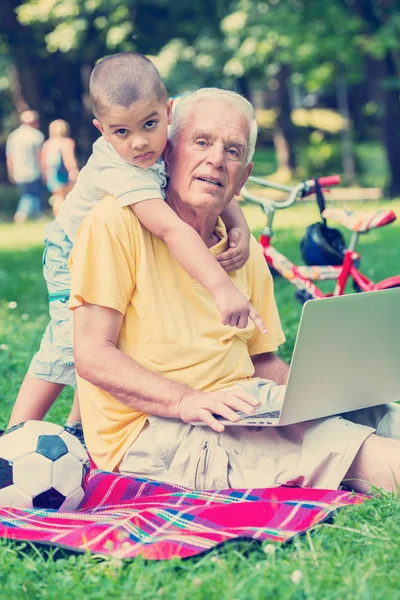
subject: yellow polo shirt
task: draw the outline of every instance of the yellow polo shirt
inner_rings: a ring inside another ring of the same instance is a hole
[[[74,309],[85,302],[115,309],[124,315],[117,347],[144,367],[171,379],[205,391],[212,391],[236,384],[251,377],[254,369],[250,356],[275,350],[285,341],[274,298],[272,278],[256,240],[252,238],[249,259],[244,268],[229,275],[236,286],[248,297],[267,325],[268,334],[262,335],[250,320],[246,329],[242,330],[221,324],[219,313],[211,295],[182,269],[170,253],[164,242],[156,238],[139,222],[130,209],[119,207],[113,197],[108,196],[86,216],[78,233],[70,260],[72,279],[70,308]],[[147,414],[133,410],[104,391],[78,377],[78,386],[85,437],[89,451],[98,467],[107,470],[114,470],[145,424]],[[215,233],[222,239],[210,250],[215,257],[226,248],[227,238],[223,222],[219,220]]]

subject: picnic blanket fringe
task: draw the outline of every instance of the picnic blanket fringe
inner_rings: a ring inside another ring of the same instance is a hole
[[[79,509],[73,512],[61,513],[53,510],[23,509],[0,507],[0,536],[4,538],[61,547],[80,552],[87,552],[123,558],[132,558],[139,555],[152,560],[168,560],[176,557],[185,558],[205,552],[226,541],[243,538],[261,541],[286,542],[329,518],[339,508],[362,503],[366,499],[362,495],[349,492],[282,487],[270,489],[230,489],[214,491],[192,491],[185,488],[141,478],[94,470],[90,474],[85,496]]]

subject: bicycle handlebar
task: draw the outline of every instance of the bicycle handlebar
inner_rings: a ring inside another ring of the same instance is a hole
[[[261,186],[278,190],[289,192],[289,196],[286,200],[277,202],[270,200],[265,200],[251,193],[244,187],[242,190],[242,195],[245,200],[258,205],[267,213],[274,209],[284,209],[294,204],[298,196],[312,192],[315,186],[315,179],[311,179],[303,181],[294,187],[281,184],[255,177],[249,177],[249,181]],[[340,175],[334,175],[332,176],[318,178],[318,181],[321,186],[332,186],[340,184]]]
[[[340,175],[333,175],[331,176],[330,176],[318,178],[318,182],[321,187],[326,186],[328,187],[333,186],[339,185],[341,180]]]

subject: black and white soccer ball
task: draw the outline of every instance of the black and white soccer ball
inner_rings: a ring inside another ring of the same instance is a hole
[[[82,501],[90,466],[88,455],[80,441],[61,426],[47,422],[30,420],[15,426],[5,431],[0,438],[0,506],[31,508],[43,508],[64,511],[75,510]]]

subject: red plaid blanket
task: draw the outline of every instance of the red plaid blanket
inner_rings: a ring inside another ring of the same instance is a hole
[[[122,558],[129,558],[141,554],[147,559],[166,560],[175,557],[186,558],[206,551],[223,542],[239,538],[284,542],[324,521],[336,510],[345,506],[363,503],[365,497],[343,491],[314,490],[285,487],[270,489],[227,490],[195,492],[179,487],[153,481],[94,470],[90,475],[86,494],[80,508],[72,513],[60,513],[50,510],[0,508],[0,535],[5,538],[63,547],[72,550],[112,555]]]

